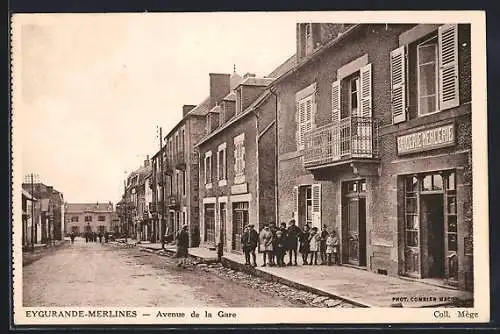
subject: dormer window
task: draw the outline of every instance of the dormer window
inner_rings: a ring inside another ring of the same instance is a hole
[[[236,91],[236,114],[240,114],[242,112],[242,108],[243,102],[242,104],[243,94],[243,88],[241,85]]]

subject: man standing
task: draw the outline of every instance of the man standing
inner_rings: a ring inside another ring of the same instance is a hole
[[[189,239],[189,235],[187,231],[188,226],[184,223],[181,230],[177,233],[176,238],[177,250],[176,257],[180,259],[177,265],[179,267],[185,264],[188,255]]]
[[[287,265],[290,266],[292,265],[292,254],[294,258],[294,265],[297,266],[297,255],[298,241],[300,234],[301,236],[301,232],[300,228],[295,225],[295,220],[294,219],[290,220],[289,225],[287,232],[287,241],[289,256],[289,261]]]
[[[252,255],[252,265],[256,268],[256,254],[255,249],[256,249],[259,237],[257,232],[254,229],[254,224],[248,224],[242,236],[241,240],[242,246],[245,256],[245,264],[250,266],[250,255]]]

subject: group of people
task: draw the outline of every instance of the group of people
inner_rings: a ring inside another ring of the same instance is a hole
[[[339,264],[338,251],[339,241],[335,230],[328,231],[325,224],[320,232],[317,227],[311,227],[307,223],[302,230],[297,226],[295,220],[292,219],[287,227],[286,223],[281,223],[279,229],[274,222],[266,224],[259,234],[254,228],[254,224],[247,224],[241,238],[242,249],[245,255],[245,261],[246,265],[257,266],[256,259],[256,248],[263,255],[263,262],[262,266],[270,265],[271,266],[288,266],[297,265],[297,252],[301,252],[303,265],[318,265],[318,253],[321,261],[321,265]],[[285,256],[288,252],[288,261],[285,265]]]
[[[109,236],[108,232],[102,233],[90,232],[86,232],[85,235],[85,239],[86,243],[91,242],[98,242],[103,243],[103,241],[107,243],[109,240]],[[74,237],[72,237],[72,242],[74,241]]]

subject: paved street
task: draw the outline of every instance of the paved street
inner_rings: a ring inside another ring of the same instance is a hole
[[[133,249],[122,249],[108,244],[88,243],[78,238],[73,245],[68,244],[23,268],[23,306],[131,306],[143,307],[152,306],[186,306],[267,307],[299,307],[281,296],[274,296],[211,274],[195,267],[177,268],[174,259],[163,257]]]

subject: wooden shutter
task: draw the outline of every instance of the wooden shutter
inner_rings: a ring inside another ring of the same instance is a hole
[[[332,131],[330,134],[329,142],[331,142],[331,149],[332,159],[337,160],[340,156],[340,135],[339,126],[341,114],[341,84],[340,86],[341,81],[339,80],[332,83],[331,95],[332,105],[332,122],[338,124],[332,127]]]
[[[459,91],[458,68],[458,30],[456,24],[448,24],[439,27],[438,32],[439,64],[439,100],[440,110],[452,108],[459,105]]]
[[[241,143],[240,156],[240,169],[241,173],[244,173],[245,165],[245,149],[244,142]]]
[[[401,46],[401,47],[392,51],[390,56],[391,72],[391,108],[392,112],[393,122],[395,124],[406,121],[406,109],[405,74],[406,69],[405,64],[405,46]]]
[[[293,219],[295,219],[298,226],[298,186],[294,186],[293,189]]]
[[[332,97],[331,95],[332,103],[332,122],[336,122],[340,121],[340,117],[341,97],[340,84],[340,80],[338,80],[332,83]]]
[[[361,93],[361,116],[371,118],[372,116],[372,64],[369,64],[360,69]]]
[[[298,150],[300,150],[304,148],[303,136],[306,131],[306,108],[304,100],[302,100],[297,102],[298,122],[298,135],[297,140],[298,146]]]
[[[312,226],[321,229],[321,184],[313,184],[312,187]]]

